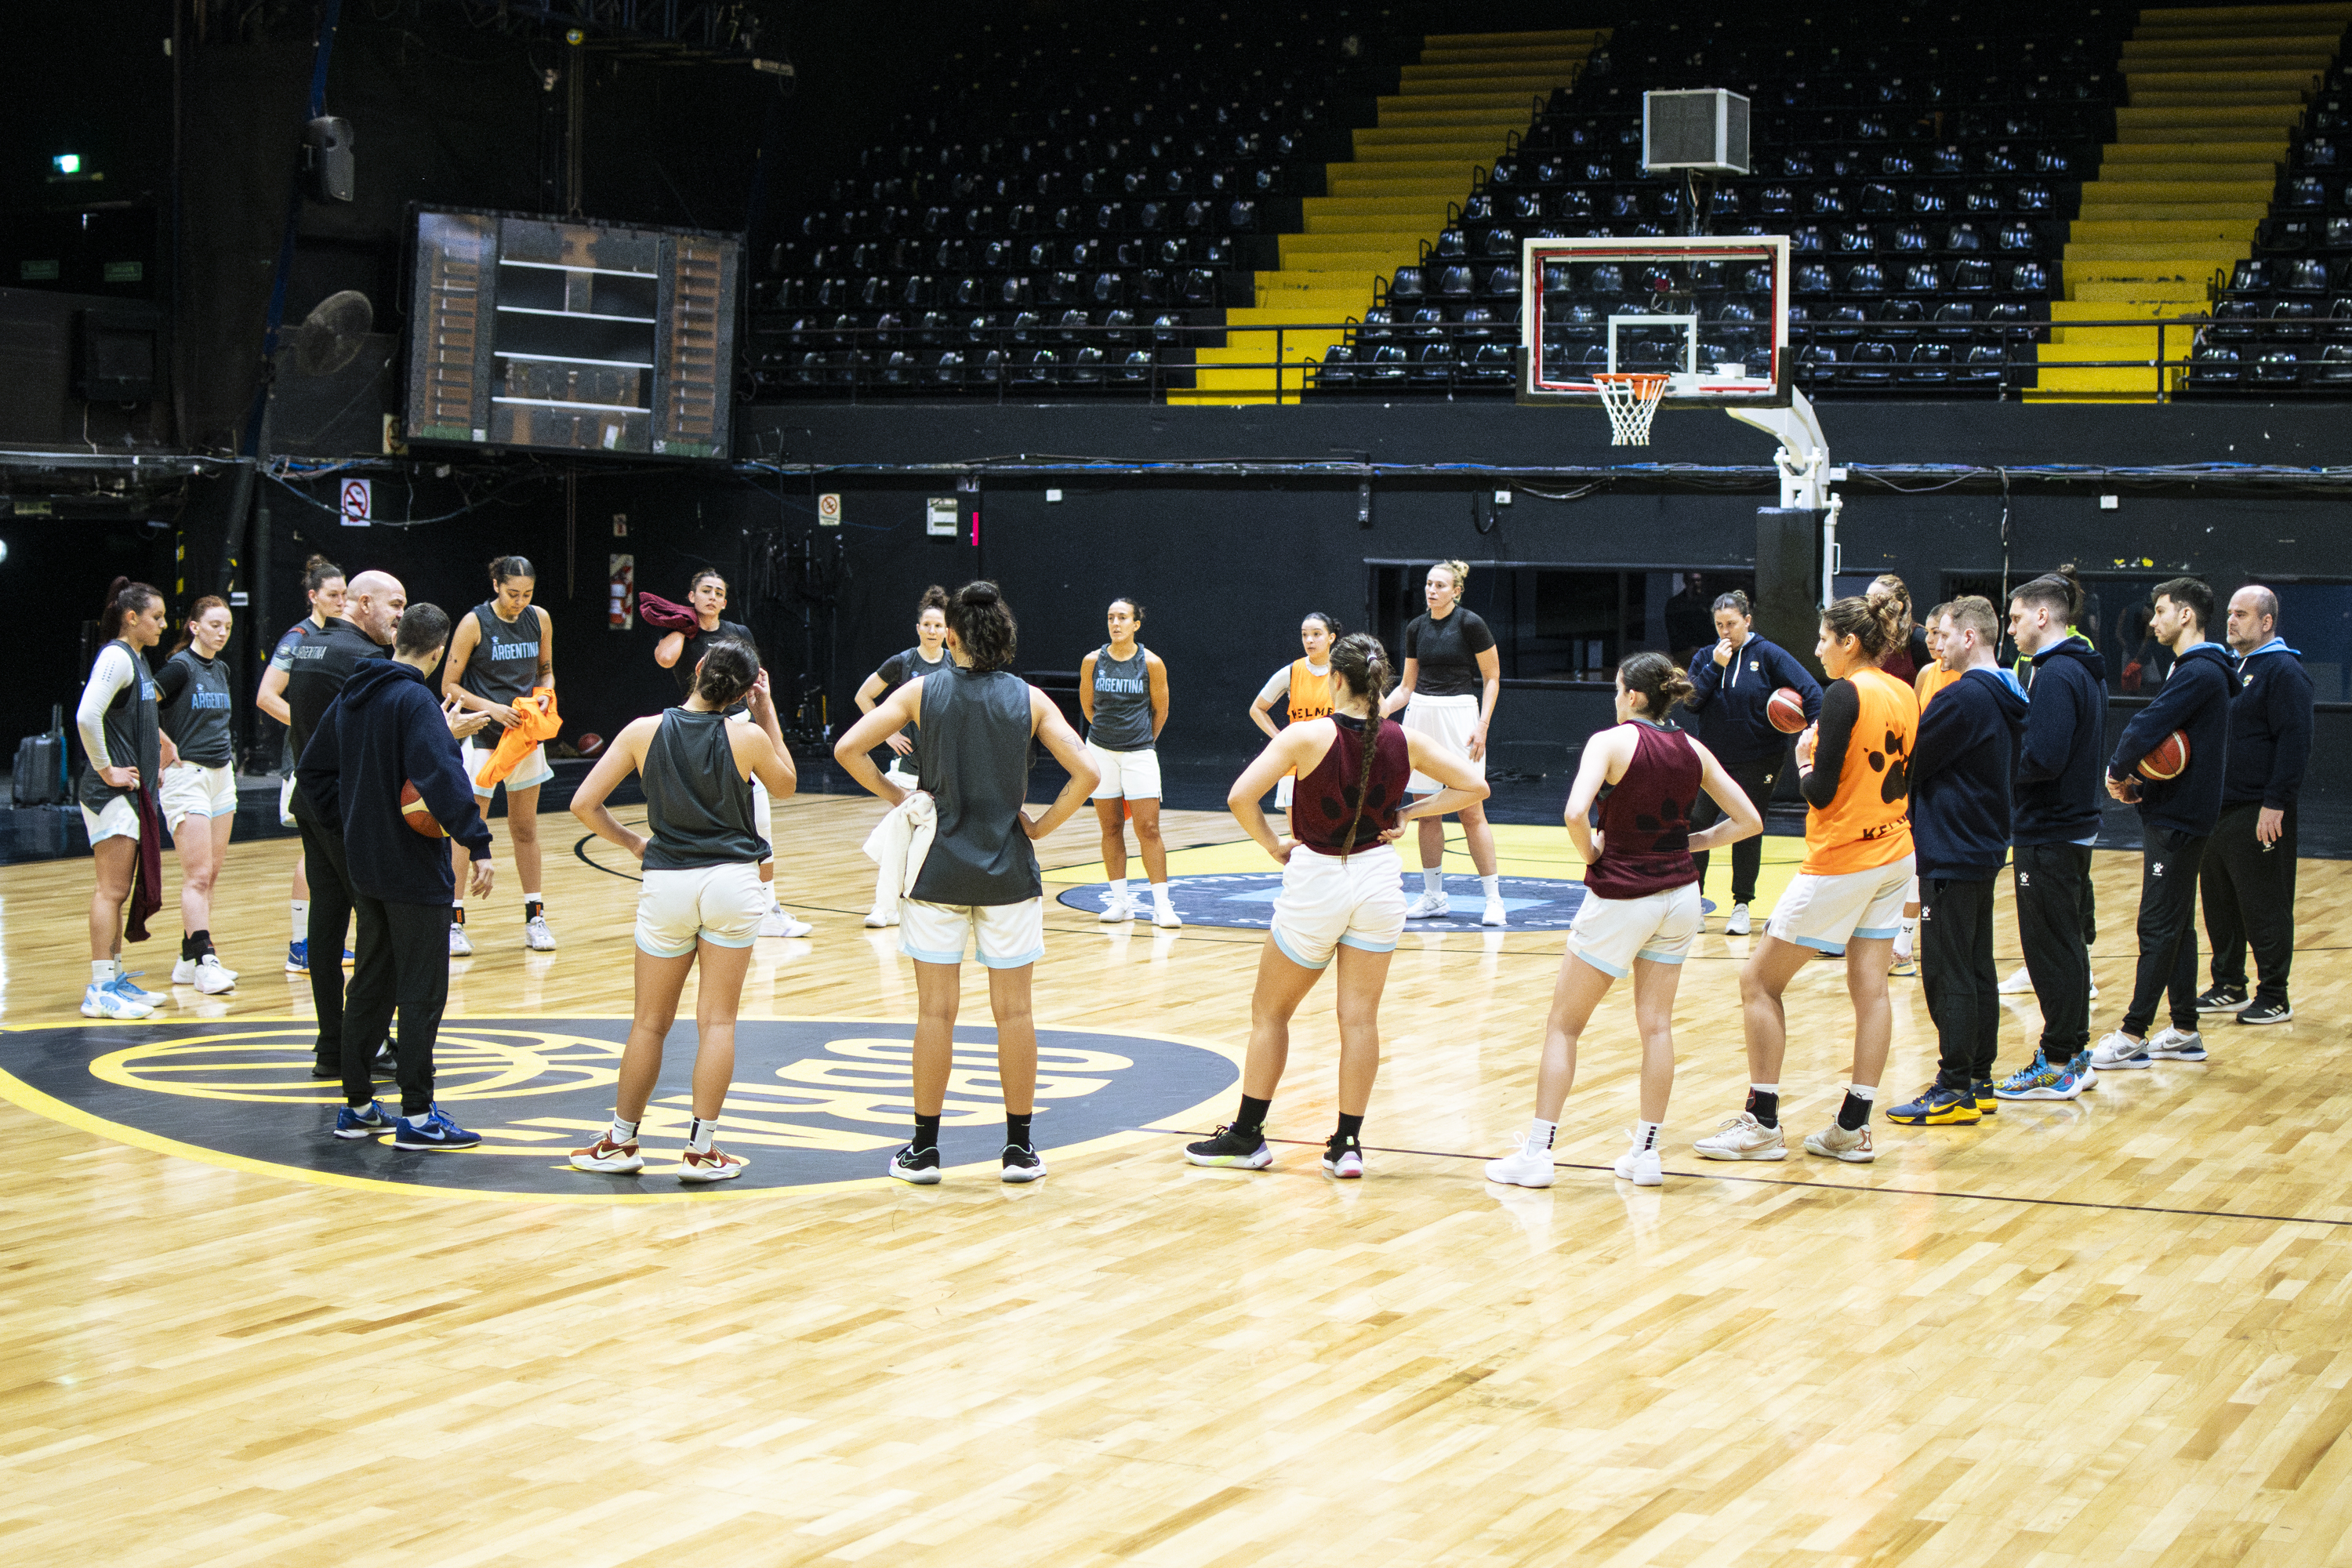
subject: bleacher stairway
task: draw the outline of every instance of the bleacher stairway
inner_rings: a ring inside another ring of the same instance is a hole
[[[2156,402],[2160,389],[2153,368],[2058,368],[2049,360],[2156,360],[2159,333],[2154,326],[2068,326],[2069,321],[2156,319],[2204,312],[2210,281],[2248,255],[2308,97],[2332,63],[2352,11],[2352,3],[2147,9],[2121,54],[2129,99],[2117,111],[2116,141],[2105,148],[2097,181],[2086,184],[2064,253],[2065,300],[2053,301],[2052,339],[2039,348],[2038,386],[2028,401]],[[2162,333],[2164,353],[2179,360],[2190,350],[2190,330],[2174,327]]]
[[[1380,99],[1378,124],[1353,132],[1353,158],[1326,166],[1326,195],[1305,200],[1302,232],[1279,237],[1280,269],[1255,274],[1255,305],[1226,312],[1233,328],[1341,322],[1359,315],[1372,295],[1374,279],[1417,261],[1421,241],[1444,226],[1448,205],[1471,187],[1473,169],[1503,154],[1509,132],[1525,131],[1541,100],[1572,83],[1594,48],[1609,36],[1606,29],[1430,36],[1416,64],[1403,67],[1398,93]],[[1198,356],[1197,391],[1170,393],[1171,403],[1247,404],[1276,401],[1276,372],[1263,366],[1276,357],[1274,333],[1236,331],[1223,348],[1203,350]],[[1281,396],[1296,401],[1311,364],[1344,335],[1338,329],[1283,334]]]

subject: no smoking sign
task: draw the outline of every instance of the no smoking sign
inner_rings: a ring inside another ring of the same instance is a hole
[[[373,521],[372,500],[372,481],[362,479],[352,479],[341,481],[339,495],[339,514],[343,526],[368,527]]]

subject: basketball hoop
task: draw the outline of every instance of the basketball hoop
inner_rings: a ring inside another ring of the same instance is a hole
[[[1672,378],[1661,373],[1597,373],[1591,377],[1612,426],[1612,446],[1650,444],[1650,431],[1654,416]]]

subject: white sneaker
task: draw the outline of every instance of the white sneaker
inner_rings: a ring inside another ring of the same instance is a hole
[[[1785,1159],[1787,1151],[1783,1131],[1778,1126],[1766,1128],[1751,1113],[1744,1110],[1723,1123],[1717,1133],[1696,1142],[1694,1148],[1705,1158],[1722,1160],[1757,1160],[1778,1161]]]
[[[449,931],[449,956],[454,958],[472,956],[474,948],[463,924],[453,921]]]
[[[1997,989],[2000,994],[2013,995],[2032,994],[2032,984],[2029,970],[2021,966],[1999,984]]]
[[[208,963],[227,979],[228,984],[218,985],[205,994],[217,994],[229,988],[236,978],[236,972],[227,970],[219,962],[216,954],[207,953],[201,960],[183,958],[175,961],[171,975],[172,984],[196,986],[201,992],[206,989],[200,973],[200,965]]]
[[[1102,923],[1123,923],[1134,920],[1138,912],[1134,900],[1122,897],[1108,897],[1098,920]]]
[[[2095,980],[2095,973],[2087,972],[2088,975],[2088,999],[2096,1000],[2099,994]]]
[[[1857,1130],[1846,1130],[1833,1121],[1827,1129],[1806,1136],[1802,1146],[1808,1153],[1839,1160],[1845,1163],[1871,1163],[1874,1161],[1872,1130],[1868,1124]]]
[[[2146,1042],[2134,1039],[2119,1030],[2108,1033],[2092,1048],[2091,1060],[2092,1068],[2098,1071],[2146,1069],[2153,1064]]]
[[[1170,904],[1156,902],[1152,916],[1152,924],[1159,929],[1181,929],[1184,923],[1181,917]]]
[[[1484,1168],[1486,1180],[1497,1184],[1533,1188],[1547,1188],[1552,1185],[1556,1177],[1556,1169],[1549,1151],[1528,1149],[1525,1131],[1513,1134],[1515,1153],[1487,1162]]]
[[[236,975],[221,965],[215,954],[207,952],[195,963],[191,983],[201,994],[216,995],[227,994],[235,989]]]
[[[1425,919],[1446,916],[1449,912],[1449,898],[1443,890],[1425,891],[1408,907],[1407,919]]]
[[[1637,1186],[1657,1187],[1663,1184],[1660,1150],[1654,1145],[1647,1150],[1632,1149],[1616,1163],[1613,1170],[1616,1176]]]
[[[124,996],[112,988],[93,982],[87,985],[80,1007],[81,1014],[87,1017],[122,1020],[142,1019],[152,1016],[154,1009],[147,1005]]]
[[[2147,1053],[2152,1059],[2203,1062],[2209,1058],[2200,1033],[2168,1026],[2150,1037],[2147,1043]]]
[[[1507,925],[1507,914],[1504,900],[1498,897],[1486,899],[1481,920],[1482,926],[1499,928]]]
[[[876,910],[868,913],[864,919],[863,925],[869,929],[883,929],[899,924],[899,918],[895,911],[887,916]]]
[[[1744,903],[1737,903],[1733,907],[1725,928],[1725,934],[1734,936],[1745,936],[1750,934],[1752,929],[1749,907]]]
[[[535,952],[551,952],[556,950],[557,943],[542,914],[530,917],[526,924],[525,943],[528,950]]]
[[[814,924],[797,920],[778,905],[772,903],[761,920],[757,934],[763,937],[804,938],[814,931]]]

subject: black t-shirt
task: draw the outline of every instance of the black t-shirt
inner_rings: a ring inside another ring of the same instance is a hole
[[[1419,661],[1415,693],[1434,698],[1483,693],[1483,679],[1477,665],[1477,655],[1496,647],[1496,640],[1486,624],[1476,615],[1459,605],[1443,620],[1433,620],[1426,614],[1415,617],[1405,628],[1404,658]]]
[[[919,646],[892,656],[882,663],[876,672],[885,683],[885,698],[909,679],[926,677],[944,668],[949,657],[943,646],[938,661],[927,663],[923,658]]]
[[[681,697],[691,694],[695,670],[711,643],[723,638],[734,638],[757,648],[752,635],[747,626],[722,619],[715,629],[705,631],[698,627],[685,635],[677,660],[672,668]],[[730,714],[744,710],[748,705],[739,702],[725,710]]]
[[[290,712],[289,739],[298,762],[321,716],[341,692],[352,673],[366,659],[390,658],[392,649],[378,644],[351,622],[339,618],[331,620],[324,630],[313,630],[294,647],[284,696]]]

